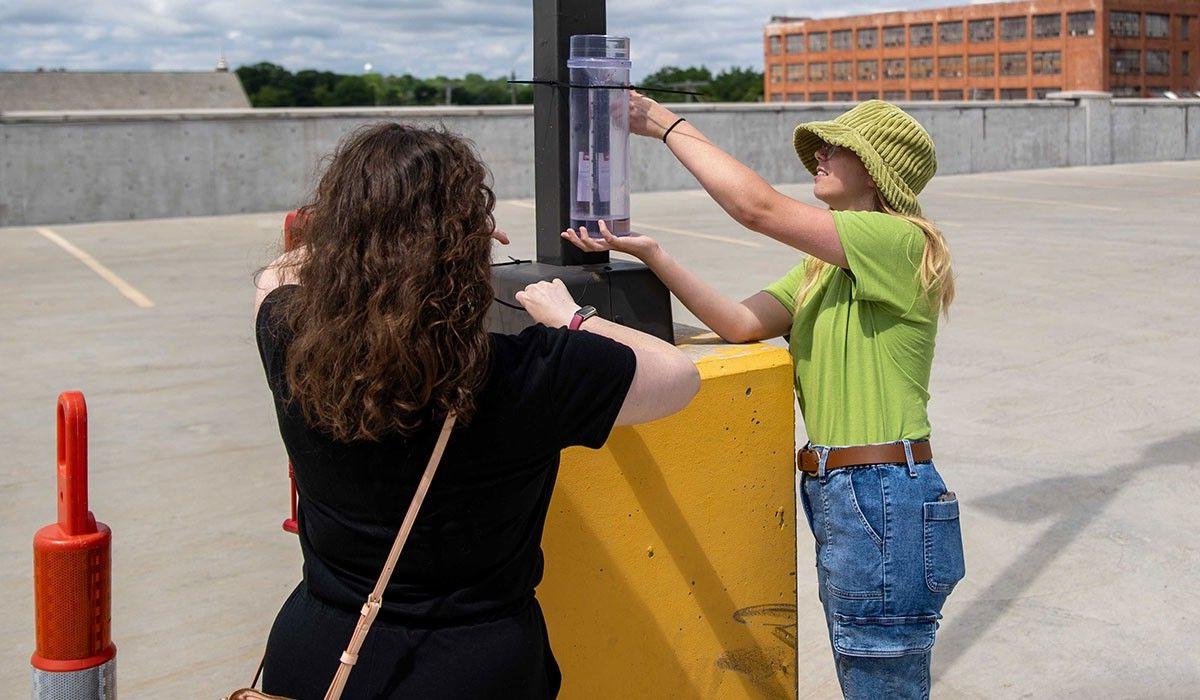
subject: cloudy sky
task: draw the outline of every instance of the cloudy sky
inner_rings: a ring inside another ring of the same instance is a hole
[[[39,67],[78,70],[210,70],[222,46],[231,67],[266,60],[292,69],[313,68],[346,73],[362,71],[365,63],[382,73],[459,76],[472,71],[494,78],[515,70],[522,78],[531,75],[532,2],[523,0],[121,0],[0,0],[0,70],[31,70]],[[848,1],[839,4],[806,0],[608,0],[608,32],[631,36],[635,80],[664,65],[752,66],[762,69],[761,30],[771,15],[781,14],[819,17],[962,4],[949,0]]]

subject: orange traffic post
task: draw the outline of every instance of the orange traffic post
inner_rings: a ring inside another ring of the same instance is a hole
[[[288,469],[290,488],[290,517],[285,519],[282,524],[282,528],[286,531],[298,535],[297,504],[297,494],[293,467],[289,460]],[[291,250],[295,247],[294,226],[299,218],[302,223],[304,214],[301,208],[288,213],[285,217],[283,228],[283,244],[285,252]]]
[[[81,392],[64,392],[59,396],[57,411],[57,522],[39,529],[33,539],[36,649],[32,656],[32,696],[35,700],[65,698],[84,700],[115,699],[115,647],[111,639],[111,531],[107,525],[97,522],[88,508],[87,462],[87,410]]]

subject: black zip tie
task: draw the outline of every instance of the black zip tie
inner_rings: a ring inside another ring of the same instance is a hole
[[[533,260],[521,260],[517,258],[510,256],[506,256],[510,259],[506,262],[493,262],[491,265],[492,267],[531,263]]]
[[[703,93],[682,90],[632,85],[589,85],[568,83],[564,84],[557,81],[545,80],[506,80],[510,84],[524,84],[545,85],[557,87],[565,87],[581,89],[632,89],[640,91],[678,94],[705,97]]]

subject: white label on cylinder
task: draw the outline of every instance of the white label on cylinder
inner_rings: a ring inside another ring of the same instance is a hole
[[[610,162],[608,154],[601,154],[597,166],[598,190],[598,197],[601,202],[607,202],[611,201],[611,173]]]
[[[579,161],[577,171],[577,190],[575,198],[577,202],[591,202],[591,190],[592,172],[591,161],[587,152],[580,151],[579,156]]]

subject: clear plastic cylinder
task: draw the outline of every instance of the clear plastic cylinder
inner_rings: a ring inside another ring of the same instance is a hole
[[[630,80],[629,38],[604,35],[577,35],[571,37],[568,64],[570,84],[570,105],[571,187],[573,195],[571,227],[587,226],[590,235],[599,236],[597,220],[603,219],[615,235],[628,235],[630,215],[628,173],[629,95],[625,88],[596,88],[591,86],[626,86]]]

